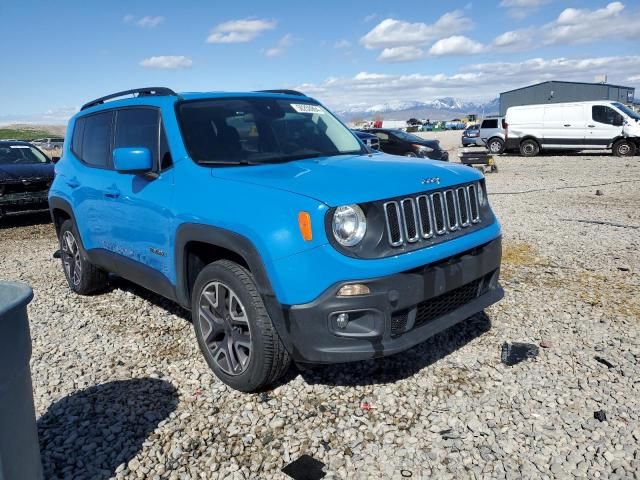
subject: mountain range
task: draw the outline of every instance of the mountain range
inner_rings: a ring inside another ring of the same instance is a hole
[[[348,122],[358,119],[369,120],[379,117],[388,120],[406,120],[410,118],[437,120],[448,120],[469,114],[475,114],[479,116],[499,113],[499,97],[487,102],[468,101],[452,97],[444,97],[427,101],[395,101],[368,106],[361,105],[344,110],[334,109],[335,113]]]

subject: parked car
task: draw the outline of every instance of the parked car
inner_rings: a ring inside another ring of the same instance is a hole
[[[480,126],[476,124],[468,127],[463,131],[461,141],[462,139],[462,147],[471,146],[484,146],[484,142],[480,139]]]
[[[480,128],[480,138],[491,154],[502,154],[505,149],[505,121],[503,117],[487,117],[482,120]]]
[[[370,154],[352,132],[319,102],[291,89],[229,94],[217,92],[177,94],[166,88],[145,88],[112,94],[87,103],[68,123],[69,134],[48,200],[60,244],[62,267],[71,291],[86,295],[105,288],[111,271],[190,309],[198,345],[213,372],[226,384],[241,391],[255,391],[280,378],[291,362],[330,363],[369,359],[401,352],[498,301],[504,295],[498,282],[501,254],[501,230],[487,199],[482,173],[465,166]]]
[[[56,137],[58,138],[42,138],[34,140],[31,143],[35,145],[44,150],[54,150],[61,151],[64,142],[64,138]]]
[[[377,136],[371,133],[365,131],[354,129],[353,132],[366,146],[372,150],[376,151],[380,151],[380,145],[379,140]]]
[[[620,102],[604,101],[590,101],[587,102],[564,103],[511,107],[507,110],[506,121],[508,128],[507,147],[517,149],[523,156],[535,156],[542,150],[549,149],[558,150],[611,149],[614,154],[620,156],[633,156],[640,147],[640,115]]]
[[[427,140],[412,134],[396,129],[372,129],[368,131],[377,136],[380,142],[380,149],[384,152],[393,155],[400,155],[410,157],[414,157],[429,158],[435,160],[449,161],[448,151],[442,149],[437,140]]]
[[[46,208],[49,188],[53,180],[54,174],[54,166],[51,160],[41,151],[36,147],[26,142],[18,141],[0,141],[0,219],[7,213]]]

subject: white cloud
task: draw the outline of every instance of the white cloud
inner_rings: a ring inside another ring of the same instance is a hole
[[[122,18],[123,23],[129,24],[135,21],[135,25],[144,28],[153,28],[159,25],[164,22],[165,18],[162,16],[145,16],[141,17],[136,20],[135,16],[131,14],[127,14]]]
[[[162,16],[145,16],[136,21],[136,25],[145,28],[153,28],[164,22],[165,18]]]
[[[606,71],[611,83],[623,83],[633,81],[628,78],[629,72],[640,72],[640,56],[618,56],[616,57],[562,58],[547,59],[534,58],[520,62],[499,62],[476,64],[463,67],[455,74],[427,74],[417,73],[400,75],[384,74],[372,72],[361,72],[351,77],[333,77],[324,82],[299,85],[295,88],[315,96],[337,110],[343,110],[355,105],[385,103],[391,99],[401,101],[415,100],[423,101],[446,96],[456,96],[468,99],[480,99],[495,98],[499,92],[553,79],[581,81],[591,82],[596,75]]]
[[[555,21],[543,27],[544,37],[544,44],[571,44],[592,42],[604,38],[629,38],[640,38],[640,14],[637,10],[623,15],[624,4],[616,1],[610,3],[603,8],[594,10],[569,8],[563,10]]]
[[[351,42],[345,39],[341,39],[343,40],[336,41],[334,45],[334,48],[339,49],[343,49],[351,47]]]
[[[519,29],[521,30],[508,31],[499,35],[493,40],[492,45],[494,48],[504,50],[517,51],[529,49],[533,43],[532,41],[535,36],[533,29]]]
[[[285,53],[288,48],[292,45],[294,40],[292,34],[287,34],[281,38],[276,46],[268,49],[264,52],[267,57],[274,57],[279,56]]]
[[[242,19],[238,20],[234,20],[222,23],[216,26],[211,32],[207,38],[207,43],[242,43],[249,42],[265,31],[275,28],[276,22],[272,20],[260,19]]]
[[[360,43],[369,49],[380,49],[407,46],[420,46],[436,39],[449,35],[460,33],[471,28],[472,23],[470,19],[464,16],[463,10],[457,10],[443,14],[433,25],[420,22],[411,23],[391,18],[386,18],[360,39]]]
[[[452,36],[439,40],[433,44],[429,51],[429,55],[435,56],[454,55],[469,55],[481,53],[487,50],[485,46],[464,36]]]
[[[634,76],[630,76],[625,79],[629,82],[635,82],[640,83],[640,75],[632,75]]]
[[[499,6],[508,8],[509,14],[516,19],[521,20],[527,17],[541,6],[550,2],[552,0],[502,0]]]
[[[193,65],[193,61],[189,57],[183,56],[152,56],[141,61],[140,65],[146,68],[161,69],[182,69],[189,68]]]
[[[368,23],[372,21],[378,17],[378,14],[374,13],[371,14],[367,15],[366,15],[363,20],[366,23]]]
[[[413,46],[402,46],[398,47],[384,48],[378,57],[379,62],[403,62],[416,60],[424,56],[424,52],[421,48]]]

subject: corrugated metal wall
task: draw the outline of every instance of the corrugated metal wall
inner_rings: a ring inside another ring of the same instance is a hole
[[[629,104],[633,99],[634,88],[616,87],[604,84],[589,84],[548,82],[500,94],[500,114],[504,116],[508,107],[515,106],[537,104],[598,100],[611,100]]]

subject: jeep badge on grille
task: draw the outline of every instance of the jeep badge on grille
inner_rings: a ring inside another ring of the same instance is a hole
[[[428,177],[430,178],[426,178],[422,179],[421,183],[424,185],[431,184],[439,184],[440,182],[440,178],[438,177]]]

